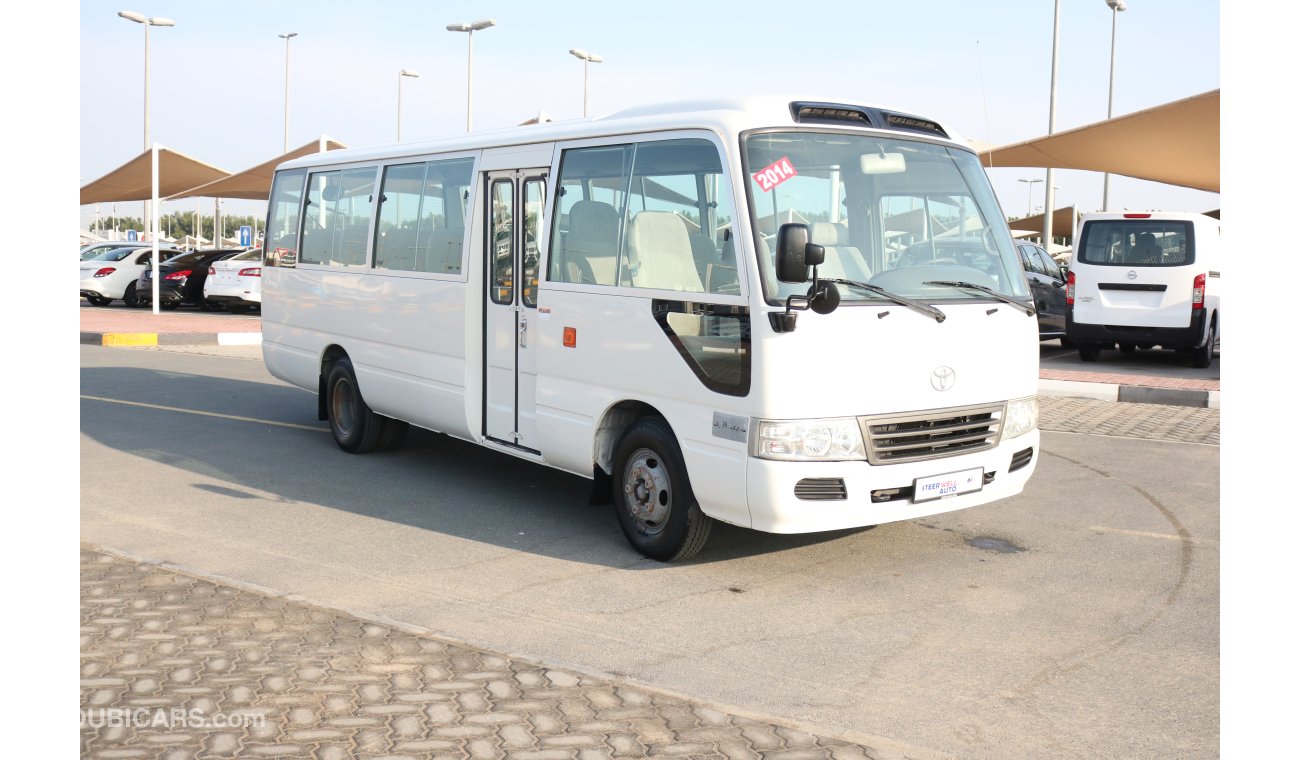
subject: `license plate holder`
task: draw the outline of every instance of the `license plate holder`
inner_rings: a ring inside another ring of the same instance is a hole
[[[980,467],[915,479],[913,486],[913,502],[922,502],[976,492],[982,490],[984,469]]]

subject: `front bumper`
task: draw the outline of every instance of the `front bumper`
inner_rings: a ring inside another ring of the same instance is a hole
[[[1020,493],[1035,469],[1040,451],[1040,433],[1037,429],[1001,443],[994,448],[965,455],[875,466],[863,461],[825,462],[784,462],[749,457],[747,471],[747,494],[753,529],[775,533],[800,533],[863,527],[948,512],[988,503]],[[919,502],[913,500],[909,491],[916,479],[977,468],[984,468],[984,485],[979,491]],[[830,482],[842,481],[844,497],[830,500],[811,500],[795,496],[800,481]],[[878,493],[878,498],[890,497],[883,501],[873,501],[873,492],[889,491],[899,489],[897,494]],[[1032,456],[1024,462],[1025,449],[1032,450]],[[1021,465],[1011,472],[1013,457]]]

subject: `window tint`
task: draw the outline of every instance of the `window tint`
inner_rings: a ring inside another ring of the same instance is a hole
[[[497,180],[492,184],[490,229],[494,240],[489,248],[493,259],[489,264],[491,272],[491,282],[490,295],[493,302],[500,304],[511,304],[513,300],[513,223],[514,219],[513,202],[513,183],[509,180]]]
[[[366,240],[369,233],[375,176],[375,168],[361,168],[310,174],[303,223],[302,244],[299,257],[300,262],[338,266],[364,266],[366,262]]]
[[[632,146],[624,145],[569,150],[564,152],[560,170],[559,190],[554,217],[548,279],[552,281],[613,286],[617,284],[618,253],[633,151]]]
[[[524,268],[522,301],[525,306],[536,306],[538,275],[537,271],[539,254],[538,248],[544,204],[545,180],[539,177],[525,179],[523,187],[524,221]]]
[[[387,167],[384,173],[375,246],[375,267],[392,270],[454,274],[461,274],[466,210],[464,200],[471,178],[473,160],[467,158]]]
[[[268,254],[265,261],[268,266],[294,266],[297,261],[297,238],[302,192],[306,171],[302,169],[276,173],[270,198],[265,243]]]
[[[1111,220],[1095,220],[1085,223],[1076,257],[1078,262],[1088,264],[1126,266],[1178,266],[1193,263],[1191,222],[1182,221],[1115,219]]]
[[[1037,265],[1034,271],[1038,271],[1047,276],[1060,279],[1060,271],[1059,267],[1048,253],[1043,249],[1038,247],[1034,247],[1034,259]]]
[[[555,281],[694,292],[739,293],[731,225],[735,212],[716,147],[704,139],[684,139],[565,151],[561,165],[560,190],[554,221],[552,254],[548,279]]]

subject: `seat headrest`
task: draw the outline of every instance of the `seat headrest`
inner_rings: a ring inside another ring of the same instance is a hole
[[[810,224],[810,237],[812,243],[828,247],[848,244],[848,226],[838,223],[819,222]]]

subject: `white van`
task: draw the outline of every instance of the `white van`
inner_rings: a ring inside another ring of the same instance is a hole
[[[1156,347],[1191,352],[1194,367],[1207,368],[1211,364],[1221,333],[1219,250],[1220,221],[1200,213],[1155,212],[1151,213],[1097,213],[1082,216],[1073,262],[1067,277],[1067,338],[1077,344],[1082,361],[1096,361],[1102,349],[1118,348],[1125,353]]]

